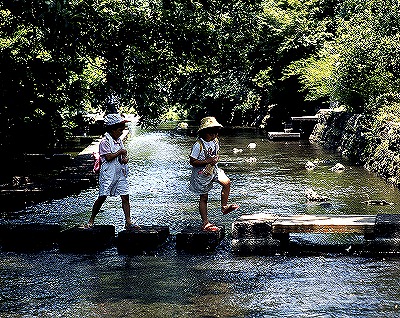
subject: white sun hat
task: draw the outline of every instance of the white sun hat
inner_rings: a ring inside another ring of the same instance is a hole
[[[119,114],[109,114],[104,117],[104,124],[107,126],[115,125],[116,124],[129,122],[129,120],[127,120],[124,118]]]
[[[215,117],[208,116],[210,117],[206,117],[202,119],[201,118],[200,126],[198,130],[198,132],[199,132],[204,129],[208,128],[219,127],[219,128],[224,127],[219,123],[218,123]]]

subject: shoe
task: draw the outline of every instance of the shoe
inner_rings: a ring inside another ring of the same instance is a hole
[[[80,228],[87,229],[92,229],[94,226],[94,224],[86,223],[88,224],[85,224],[81,226],[80,227]]]
[[[207,232],[215,232],[220,230],[221,229],[213,224],[210,223],[202,227],[202,231]]]
[[[221,210],[224,215],[225,215],[238,209],[240,207],[236,204],[231,204],[227,206],[226,207],[226,208]]]

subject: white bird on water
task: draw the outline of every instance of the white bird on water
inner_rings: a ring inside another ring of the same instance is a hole
[[[342,164],[338,163],[330,169],[331,171],[336,172],[342,172],[345,168]]]
[[[248,163],[253,163],[257,162],[257,159],[254,157],[250,157],[248,158],[247,158],[244,160]]]
[[[308,170],[313,170],[316,166],[313,162],[309,161],[307,161],[306,165],[305,163],[305,168]]]
[[[243,149],[233,148],[233,153],[235,153],[235,154],[243,152]]]

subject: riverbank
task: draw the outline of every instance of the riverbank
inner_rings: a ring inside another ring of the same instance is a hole
[[[321,115],[319,121],[315,126],[310,138],[311,142],[321,144],[324,148],[336,151],[356,164],[362,165],[369,171],[375,173],[397,187],[400,187],[400,124],[395,122],[387,121],[376,125],[376,119],[371,116],[358,114],[353,114],[340,111],[331,111]]]
[[[9,213],[15,211],[23,210],[30,205],[54,199],[59,199],[71,195],[80,193],[83,190],[97,185],[98,181],[98,177],[93,171],[94,158],[93,157],[93,152],[98,152],[98,146],[102,136],[93,136],[85,138],[84,146],[78,144],[75,149],[79,151],[72,154],[68,152],[50,155],[42,154],[27,154],[23,163],[23,169],[16,170],[10,182],[0,184],[0,213]],[[126,128],[121,138],[124,139],[129,135],[129,129]],[[90,145],[87,141],[91,141]]]
[[[78,193],[82,190],[90,187],[96,185],[97,179],[91,170],[93,166],[93,160],[91,155],[78,156],[74,157],[68,154],[57,154],[52,156],[48,156],[40,154],[26,156],[29,157],[25,164],[25,171],[16,171],[11,182],[1,184],[0,189],[0,212],[5,213],[22,210],[33,204],[59,198]]]

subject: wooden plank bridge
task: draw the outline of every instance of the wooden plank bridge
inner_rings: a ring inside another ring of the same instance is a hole
[[[252,215],[243,215],[232,224],[232,246],[235,253],[250,254],[269,254],[285,252],[296,253],[306,248],[321,251],[328,251],[333,250],[342,252],[350,250],[371,254],[378,253],[400,253],[400,214],[356,215],[285,215],[263,214],[256,214]],[[349,234],[362,237],[358,242],[349,243],[346,239],[345,243],[339,241],[332,243],[330,239],[324,240],[330,244],[321,243],[303,246],[291,238],[291,234],[320,234],[333,235]]]
[[[361,234],[365,235],[374,233],[376,220],[376,216],[364,215],[293,215],[289,216],[281,216],[273,220],[271,231],[273,233],[348,233]]]

